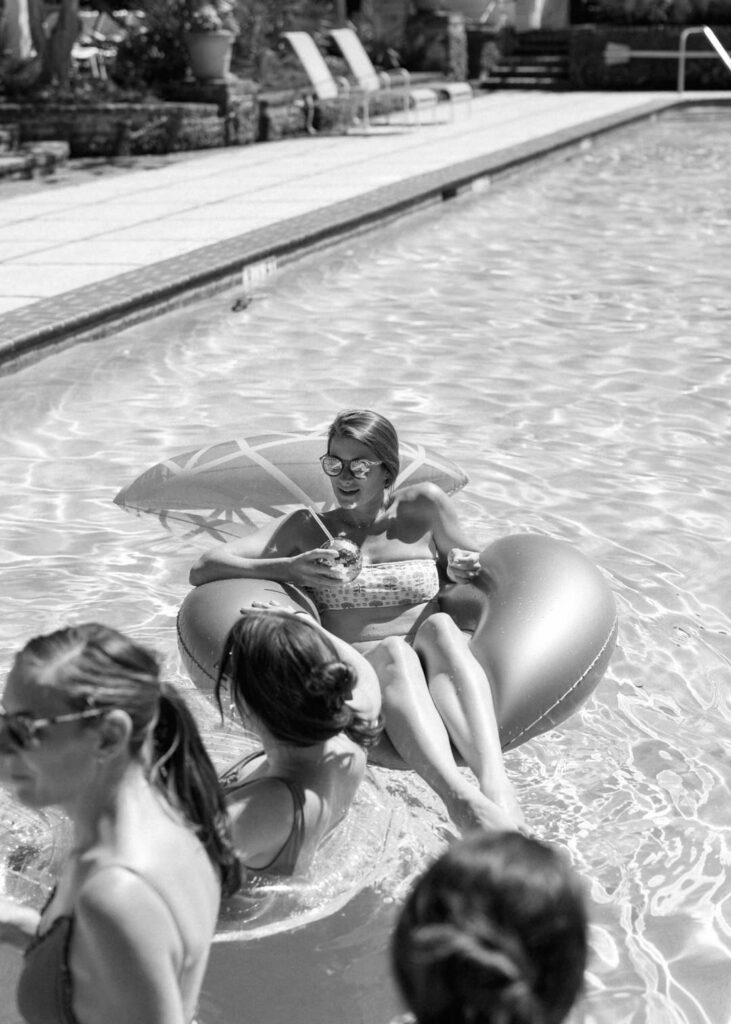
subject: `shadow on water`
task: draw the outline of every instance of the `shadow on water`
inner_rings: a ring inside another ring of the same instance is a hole
[[[397,904],[371,889],[359,893],[344,909],[304,928],[246,942],[217,943],[213,945],[199,1017],[206,1024],[224,1024],[241,1019],[277,1022],[333,1020],[349,1024],[384,1024],[402,1011],[387,969],[384,955]]]

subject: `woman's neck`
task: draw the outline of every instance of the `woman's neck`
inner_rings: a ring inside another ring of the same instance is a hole
[[[148,779],[143,765],[137,761],[129,761],[123,766],[112,763],[98,773],[92,784],[79,794],[76,800],[64,808],[73,822],[74,832],[74,853],[81,854],[100,844],[111,842],[120,821],[124,816],[125,809],[131,802],[138,805],[151,801],[160,803]]]
[[[338,512],[338,517],[346,529],[368,531],[379,520],[386,508],[384,501],[379,499],[368,505],[350,509],[339,507]]]
[[[265,729],[261,729],[260,736],[270,775],[279,772],[290,772],[298,766],[305,768],[314,766],[323,760],[327,753],[326,746],[327,741],[317,743],[303,747],[286,743],[272,737]]]

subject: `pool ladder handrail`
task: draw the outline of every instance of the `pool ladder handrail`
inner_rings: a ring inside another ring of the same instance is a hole
[[[604,50],[604,62],[608,65],[615,65],[627,63],[631,58],[678,59],[677,92],[683,94],[685,86],[685,78],[687,51],[687,40],[691,35],[701,33],[706,37],[718,56],[731,72],[731,56],[710,27],[705,25],[689,27],[682,30],[680,36],[678,50],[633,50],[629,45],[612,42],[607,43]],[[714,54],[694,51],[693,57],[712,58]]]
[[[685,73],[687,50],[687,40],[691,34],[704,34],[727,68],[731,71],[731,57],[710,27],[704,25],[699,27],[691,27],[683,29],[680,36],[679,47],[677,90],[680,95],[684,92],[685,84]]]

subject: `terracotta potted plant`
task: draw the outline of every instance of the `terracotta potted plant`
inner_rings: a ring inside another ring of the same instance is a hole
[[[233,15],[233,0],[191,0],[189,9],[185,22],[185,38],[191,69],[198,80],[204,82],[226,79],[229,73],[233,44],[238,32],[238,26]]]

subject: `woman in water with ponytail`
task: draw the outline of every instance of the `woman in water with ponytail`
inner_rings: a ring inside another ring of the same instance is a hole
[[[364,658],[345,643],[330,635],[305,614],[268,608],[245,610],[230,632],[227,648],[229,652],[216,688],[216,697],[223,714],[225,688],[229,688],[224,702],[236,709],[244,724],[259,736],[263,750],[244,759],[223,775],[236,846],[245,866],[254,873],[289,875],[306,870],[323,838],[343,819],[351,805],[366,768],[366,750],[380,735],[380,692],[375,672]]]
[[[497,833],[479,832],[454,845],[423,874],[408,897],[395,930],[392,946],[393,967],[399,988],[418,1024],[557,1024],[564,1020],[582,988],[587,956],[587,921],[583,888],[564,854],[548,845],[515,832]]]
[[[0,765],[3,782],[25,806],[38,809],[57,805],[67,813],[73,826],[73,846],[50,898],[41,912],[5,899],[0,900],[0,939],[26,951],[16,997],[22,1017],[31,1024],[190,1024],[194,1017],[222,896],[237,889],[240,869],[229,836],[225,804],[215,773],[190,711],[175,689],[161,680],[156,656],[113,629],[92,622],[32,639],[15,659],[5,687],[0,725]]]

